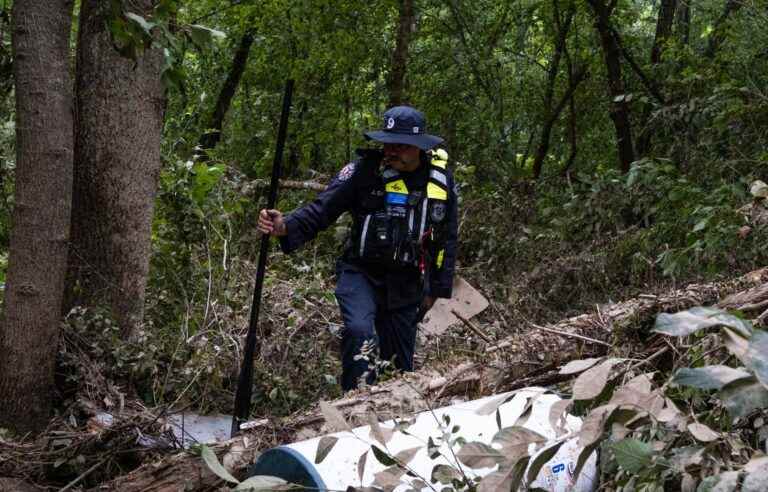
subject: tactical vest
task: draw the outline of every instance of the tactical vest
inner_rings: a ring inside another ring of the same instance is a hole
[[[425,190],[409,190],[399,172],[388,167],[381,172],[381,185],[368,191],[362,202],[362,207],[354,219],[352,254],[364,262],[395,268],[416,267],[422,270],[433,260],[438,269],[442,267],[447,228],[448,194],[448,181],[446,171],[447,153],[442,149],[431,152],[429,175]]]

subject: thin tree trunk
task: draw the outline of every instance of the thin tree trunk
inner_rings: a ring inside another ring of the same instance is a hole
[[[535,153],[532,172],[534,180],[538,180],[541,174],[543,163],[549,148],[551,131],[560,114],[554,112],[553,103],[555,88],[560,62],[564,52],[568,33],[575,9],[573,0],[569,4],[565,20],[561,23],[558,5],[558,0],[553,0],[553,25],[555,29],[554,36],[554,50],[547,75],[547,82],[544,100],[544,120],[539,144]]]
[[[72,191],[73,141],[72,87],[69,66],[69,38],[72,22],[73,0],[17,1],[13,5],[12,16],[16,113],[16,181],[9,261],[3,318],[0,329],[0,425],[22,432],[42,430],[46,424],[52,407],[55,362],[62,309]]]
[[[607,5],[601,0],[587,0],[595,14],[595,26],[600,39],[606,65],[607,73],[609,94],[611,98],[610,116],[614,124],[620,168],[624,172],[628,172],[632,163],[635,159],[629,106],[626,100],[625,88],[622,78],[620,58],[621,51],[617,41],[613,34],[610,23],[610,18],[613,8],[613,4]]]
[[[164,97],[160,76],[162,53],[156,49],[148,50],[136,60],[124,58],[113,48],[107,28],[108,3],[97,0],[82,0],[77,61],[74,198],[67,284],[68,305],[109,305],[125,337],[131,337],[142,320],[145,290],[149,267],[151,222],[160,166],[160,146]],[[150,15],[154,0],[126,0],[126,6],[140,15]]]
[[[653,65],[660,63],[665,45],[672,32],[672,27],[674,22],[677,5],[677,0],[663,0],[660,4],[654,41],[651,51],[650,60]]]
[[[387,79],[387,87],[389,94],[389,103],[390,107],[402,104],[404,100],[408,53],[412,32],[412,27],[415,19],[414,6],[413,0],[399,0],[399,16],[395,49],[394,50],[390,70]]]
[[[726,0],[723,12],[717,20],[713,28],[705,54],[706,58],[713,58],[720,47],[725,38],[725,31],[727,22],[732,15],[742,7],[743,1],[741,0]]]
[[[237,49],[228,75],[219,93],[214,110],[205,128],[205,132],[200,138],[195,154],[198,159],[207,160],[208,156],[206,151],[215,148],[221,138],[221,133],[225,116],[229,109],[240,81],[247,65],[250,50],[255,38],[252,31],[247,31],[242,37]]]
[[[687,45],[689,43],[690,33],[691,9],[691,4],[694,0],[680,0],[680,9],[677,9],[676,22],[676,32],[678,37],[683,45]]]

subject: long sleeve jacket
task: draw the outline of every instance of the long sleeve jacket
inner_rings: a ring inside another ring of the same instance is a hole
[[[346,211],[355,215],[360,213],[370,190],[375,187],[383,188],[381,173],[382,152],[373,150],[358,150],[359,157],[336,174],[326,189],[311,202],[286,216],[287,235],[280,238],[281,249],[286,253],[291,253],[307,242],[315,238],[319,232],[329,227]],[[447,298],[451,297],[457,247],[457,198],[452,174],[447,171],[449,192],[447,202],[446,225],[442,263],[439,268],[433,258],[427,265],[425,279],[417,267],[409,267],[385,269],[359,261],[348,246],[340,260],[340,268],[350,268],[363,272],[375,285],[386,287],[387,303],[390,309],[420,302],[424,295]],[[430,163],[426,155],[422,153],[422,165],[413,173],[400,173],[410,190],[425,189],[428,180]]]

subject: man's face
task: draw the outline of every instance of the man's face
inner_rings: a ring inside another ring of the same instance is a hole
[[[406,144],[396,144],[384,143],[384,149],[385,161],[394,169],[398,171],[410,172],[416,170],[420,164],[420,156],[418,147]]]

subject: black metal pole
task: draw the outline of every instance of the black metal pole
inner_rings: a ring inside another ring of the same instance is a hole
[[[269,234],[264,234],[261,239],[260,250],[246,342],[236,393],[231,432],[233,438],[240,430],[240,424],[247,420],[249,414],[252,394],[254,358],[259,340],[257,332],[261,297],[268,253],[270,238]],[[278,133],[267,204],[267,208],[272,210],[275,206],[280,176],[280,171],[290,109],[294,81],[289,79],[286,83],[281,116]]]

